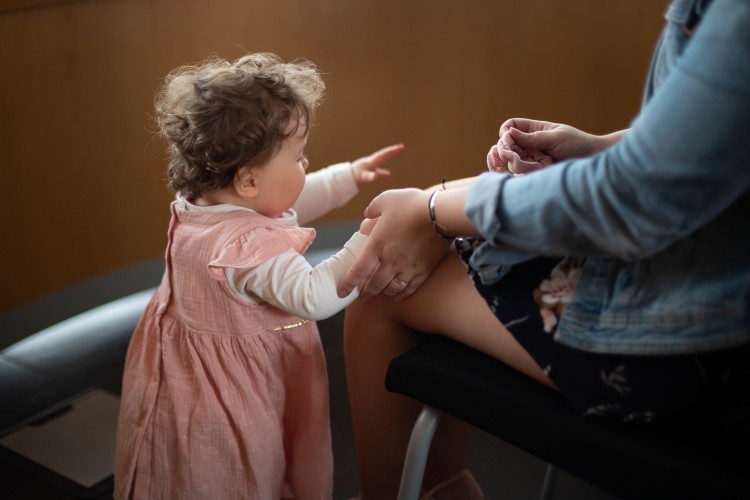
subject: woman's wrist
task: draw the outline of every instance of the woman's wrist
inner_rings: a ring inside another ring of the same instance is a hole
[[[480,236],[465,214],[464,207],[469,186],[462,186],[443,190],[439,189],[430,192],[426,199],[427,203],[426,210],[429,222],[436,235],[449,240],[467,236],[476,237]]]
[[[428,200],[428,212],[431,226],[434,232],[441,237],[445,239],[451,240],[455,238],[454,236],[450,236],[442,225],[437,221],[436,210],[438,197],[444,189],[436,189],[431,194]]]
[[[600,144],[597,151],[598,152],[608,148],[618,142],[627,131],[627,129],[614,132],[604,135],[598,137]]]

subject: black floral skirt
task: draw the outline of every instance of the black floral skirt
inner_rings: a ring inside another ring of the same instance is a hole
[[[579,259],[538,258],[513,267],[507,275],[492,285],[483,285],[469,266],[469,271],[479,292],[493,312],[554,383],[572,407],[583,415],[605,417],[625,422],[679,421],[693,424],[717,426],[731,432],[737,429],[747,429],[750,418],[750,345],[724,350],[684,355],[625,355],[594,353],[573,348],[555,341],[553,337],[557,321],[573,293],[583,261]],[[456,247],[466,264],[474,248],[472,240],[457,240]]]

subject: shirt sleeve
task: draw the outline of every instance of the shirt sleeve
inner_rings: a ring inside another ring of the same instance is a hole
[[[336,314],[356,299],[360,289],[356,289],[345,298],[339,298],[336,290],[337,284],[351,265],[367,240],[367,236],[356,232],[339,252],[313,267],[307,261],[301,254],[292,250],[285,252],[250,269],[244,270],[233,269],[228,271],[227,280],[237,295],[247,302],[256,304],[265,302],[304,319],[321,320]]]
[[[297,201],[292,208],[297,212],[299,225],[304,225],[326,214],[335,208],[342,206],[352,199],[359,191],[351,169],[351,163],[347,162],[333,165],[311,173],[306,176],[305,186]]]
[[[606,255],[628,260],[643,259],[656,253],[710,222],[748,192],[750,185],[750,143],[747,139],[750,119],[750,3],[739,0],[716,0],[712,4],[675,67],[622,140],[604,152],[588,158],[561,162],[544,170],[520,177],[488,173],[482,174],[470,187],[465,208],[467,215],[500,259],[506,254],[510,263],[524,253],[536,255]]]

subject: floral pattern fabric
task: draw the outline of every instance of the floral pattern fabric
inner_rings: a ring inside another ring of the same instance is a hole
[[[571,300],[583,266],[584,258],[567,257],[552,269],[548,279],[544,279],[534,291],[533,295],[544,323],[544,332],[553,334],[559,319],[565,307]]]
[[[603,417],[620,421],[647,423],[677,417],[685,421],[715,422],[719,419],[721,425],[750,419],[750,364],[750,347],[686,355],[625,355],[589,352],[567,346],[555,340],[555,327],[574,293],[585,260],[577,257],[555,258],[537,258],[512,267],[504,277],[490,285],[483,284],[476,273],[468,264],[471,254],[479,246],[475,239],[458,239],[456,246],[478,291],[492,311],[525,350],[530,354],[576,411],[586,417]]]

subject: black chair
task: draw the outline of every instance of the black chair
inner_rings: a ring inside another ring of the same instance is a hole
[[[163,272],[163,258],[156,258],[102,275],[45,296],[0,316],[0,329],[3,333],[0,353],[0,438],[29,426],[33,427],[69,410],[75,402],[99,389],[116,396],[121,390],[122,369],[130,337]],[[83,486],[48,470],[32,461],[19,456],[4,447],[0,447],[0,479],[4,498],[22,498],[32,500],[74,498],[112,498],[112,476],[95,485]]]
[[[420,345],[390,362],[385,382],[387,389],[426,403],[412,431],[404,466],[398,500],[417,499],[433,434],[443,413],[457,417],[549,463],[542,490],[541,497],[551,499],[557,467],[591,484],[622,498],[680,498],[750,498],[750,439],[746,436],[705,435],[665,426],[624,425],[580,416],[571,410],[559,393],[540,384],[489,356],[447,338],[432,336]]]

